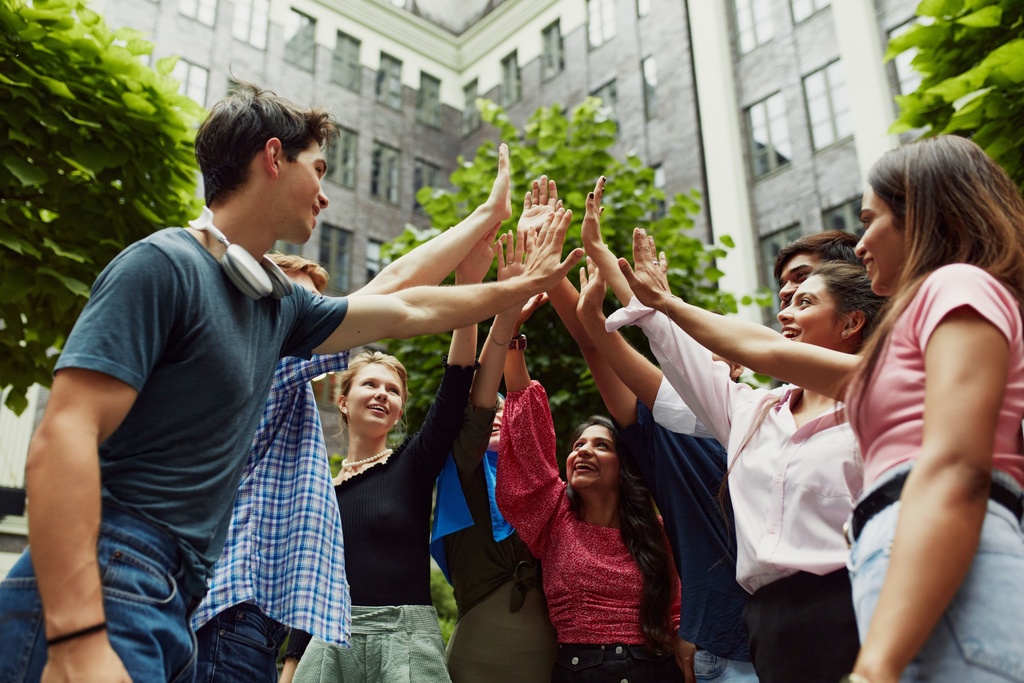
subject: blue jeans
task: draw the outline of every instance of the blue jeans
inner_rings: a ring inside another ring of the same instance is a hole
[[[1021,579],[1024,575],[1024,535],[1020,522],[1002,505],[990,500],[983,524],[980,542],[969,572],[929,638],[902,675],[900,683],[964,683],[1024,683],[1024,631],[1021,627],[1021,617],[1024,613],[1024,592],[1021,588]],[[867,522],[852,548],[849,565],[858,628],[862,639],[866,635],[887,572],[900,506],[898,501],[874,516]],[[1021,488],[1008,476],[996,471],[993,478],[1019,493]],[[909,468],[898,465],[883,475],[872,489]]]
[[[698,650],[694,656],[694,668],[697,681],[714,681],[718,683],[758,683],[758,679],[752,663],[738,660],[732,660],[717,656],[705,650]]]
[[[244,602],[220,612],[196,632],[198,651],[195,683],[234,683],[240,681],[255,683],[262,681],[273,683],[277,681],[278,674],[276,663],[278,653],[288,631],[287,627],[265,615],[254,603]]]
[[[192,682],[194,672],[195,646],[187,615],[194,597],[179,589],[183,573],[176,543],[171,537],[142,519],[105,505],[97,550],[110,643],[134,681]],[[29,549],[27,548],[0,586],[0,683],[19,683],[39,680],[47,658],[46,637],[41,605]]]

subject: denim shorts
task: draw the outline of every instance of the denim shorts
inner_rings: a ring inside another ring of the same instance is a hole
[[[179,589],[183,573],[176,544],[168,535],[140,518],[105,505],[97,550],[110,643],[134,681],[192,682],[194,672],[195,646],[187,615],[193,597]],[[0,586],[0,683],[20,683],[39,680],[47,657],[45,626],[30,553],[27,548]]]
[[[901,683],[931,682],[936,683],[1024,683],[1024,629],[1021,621],[1024,616],[1024,534],[1020,521],[999,503],[989,500],[979,545],[969,572],[929,638],[901,676]],[[900,506],[898,501],[877,514],[868,521],[853,545],[849,563],[855,610],[861,639],[865,638],[887,572]],[[1019,494],[1020,488],[1012,478],[999,471],[992,477]],[[882,476],[873,489],[908,469],[910,465],[895,467]]]
[[[697,650],[694,656],[694,666],[696,681],[713,681],[717,683],[758,683],[758,678],[751,662],[732,660],[717,656],[706,650]]]

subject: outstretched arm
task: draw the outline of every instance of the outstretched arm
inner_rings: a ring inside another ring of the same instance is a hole
[[[510,307],[546,289],[563,277],[583,253],[577,248],[565,259],[561,260],[561,250],[572,213],[560,210],[552,214],[547,226],[536,239],[529,240],[524,273],[507,281],[455,287],[420,287],[404,290],[388,296],[368,295],[349,299],[347,316],[325,342],[315,349],[313,353],[329,353],[344,350],[385,338],[406,338],[426,334],[436,334],[475,323]]]
[[[369,283],[352,295],[387,294],[415,286],[439,284],[450,274],[477,243],[486,239],[488,243],[492,242],[500,224],[511,216],[510,164],[507,146],[503,143],[499,147],[498,171],[489,197],[466,218],[458,224],[409,252],[387,266]]]
[[[971,309],[962,309],[949,314],[930,336],[925,353],[926,378],[922,450],[902,490],[900,511],[888,569],[877,606],[854,669],[874,683],[896,683],[905,667],[927,640],[967,574],[977,549],[987,508],[996,427],[1005,389],[1009,354],[1006,336]]]
[[[489,270],[495,256],[489,235],[478,241],[456,268],[455,285],[460,286],[481,283]],[[452,366],[469,367],[474,364],[476,356],[477,332],[476,323],[455,329],[452,334],[452,338],[448,355],[448,364]]]
[[[627,305],[634,295],[626,279],[618,268],[617,258],[603,241],[600,229],[600,218],[604,210],[601,204],[606,180],[603,175],[598,181],[593,192],[589,194],[586,203],[586,211],[582,226],[581,235],[584,249],[587,255],[595,264],[608,286],[622,305]]]
[[[639,301],[649,307],[664,313],[701,345],[714,353],[759,372],[840,400],[847,377],[859,364],[859,356],[804,343],[792,343],[770,328],[727,317],[719,316],[687,303],[671,293],[666,276],[668,262],[664,253],[657,254],[653,237],[647,236],[643,229],[635,228],[633,242],[635,271],[625,259],[619,259],[618,266]]]

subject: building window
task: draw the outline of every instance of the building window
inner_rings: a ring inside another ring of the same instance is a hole
[[[745,54],[774,38],[774,23],[772,17],[772,0],[735,0],[735,12],[737,37],[741,55]]]
[[[397,205],[399,201],[400,179],[400,152],[396,149],[375,141],[373,150],[371,176],[371,195]]]
[[[839,230],[855,234],[859,236],[863,233],[863,226],[859,219],[862,201],[860,197],[856,197],[840,205],[827,210],[822,213],[822,230]]]
[[[195,101],[204,107],[206,106],[208,77],[209,73],[208,69],[191,63],[183,59],[179,58],[171,74],[173,78],[180,82],[179,93],[184,95]]]
[[[440,176],[440,167],[420,159],[415,160],[413,179],[413,187],[414,193],[413,210],[418,213],[424,213],[424,208],[418,200],[418,194],[420,190],[425,187],[434,188],[438,186],[438,179]]]
[[[514,51],[501,61],[502,69],[501,92],[502,103],[506,107],[519,101],[521,96],[521,89],[520,72],[517,57],[517,52]]]
[[[217,4],[217,0],[179,0],[179,12],[184,15],[194,19],[206,25],[211,26],[215,24]]]
[[[780,250],[786,245],[802,236],[800,224],[794,224],[760,238],[761,281],[762,285],[772,289],[774,293],[771,299],[771,306],[764,311],[766,324],[778,326],[776,316],[780,309],[780,301],[777,294],[779,288],[779,284],[775,277],[774,271],[776,258]]]
[[[463,87],[464,99],[464,105],[462,117],[462,134],[466,135],[475,131],[480,128],[481,122],[481,115],[476,103],[478,96],[478,83],[475,79],[471,82]]]
[[[441,110],[440,93],[441,81],[425,72],[421,72],[420,86],[417,97],[417,117],[422,122],[435,127],[441,127]]]
[[[380,67],[377,74],[376,87],[376,100],[394,109],[400,109],[402,92],[401,75],[401,61],[382,52],[380,56]]]
[[[616,113],[617,103],[617,98],[616,81],[613,79],[592,92],[591,95],[601,99],[603,108],[607,111],[607,115],[610,120],[617,121]]]
[[[654,57],[649,56],[642,61],[642,69],[644,81],[645,107],[646,120],[650,120],[657,117],[657,87],[658,83],[656,65]]]
[[[659,164],[653,167],[654,175],[653,186],[664,194],[666,182],[665,173],[663,165]],[[663,197],[656,199],[657,206],[652,217],[655,220],[662,218],[667,215],[667,200]]]
[[[587,0],[589,47],[593,49],[602,45],[614,37],[615,33],[614,12],[614,0]]]
[[[651,7],[651,0],[637,0],[636,5],[637,17],[643,17],[650,13]]]
[[[830,0],[790,0],[794,23],[800,23],[812,15],[824,9],[830,5]]]
[[[905,95],[916,91],[922,80],[922,74],[913,67],[912,62],[918,53],[917,48],[911,48],[895,56],[891,63],[894,71],[898,94]],[[890,32],[889,37],[890,41],[895,38],[905,33],[917,24],[919,20],[915,19],[900,26]]]
[[[371,282],[387,263],[382,254],[383,242],[370,238],[367,243],[366,254],[366,282]]]
[[[339,128],[337,134],[331,138],[327,151],[328,157],[328,169],[326,179],[342,186],[354,188],[356,184],[356,165],[358,138],[356,133],[344,128]]]
[[[326,289],[326,293],[343,294],[348,292],[350,285],[350,257],[352,238],[352,234],[348,231],[336,226],[324,223],[320,229],[319,262],[328,272],[330,278]]]
[[[292,9],[288,14],[284,28],[285,46],[284,55],[285,61],[306,71],[313,72],[315,56],[315,42],[316,20],[309,16]]]
[[[269,16],[269,0],[234,0],[234,14],[232,28],[232,34],[234,38],[244,41],[260,49],[265,49],[266,45]]]
[[[361,41],[338,30],[336,40],[336,44],[332,58],[331,81],[356,92],[360,92],[361,80],[361,67],[359,57]]]
[[[542,67],[544,79],[549,79],[564,71],[564,49],[563,38],[560,29],[560,22],[556,21],[544,29],[542,34],[543,46],[543,58]]]
[[[777,93],[751,106],[747,111],[748,141],[750,153],[753,177],[759,177],[789,163],[792,157],[792,149],[786,117],[785,104],[781,93]]]
[[[852,120],[841,63],[836,61],[804,78],[804,89],[814,148],[821,149],[852,134]]]

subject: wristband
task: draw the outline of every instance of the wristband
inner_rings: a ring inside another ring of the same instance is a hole
[[[527,348],[527,338],[525,334],[520,334],[517,336],[512,338],[508,344],[509,350],[523,350]]]
[[[95,633],[107,629],[107,621],[102,621],[100,623],[69,633],[46,640],[48,647],[52,646],[74,639]]]

